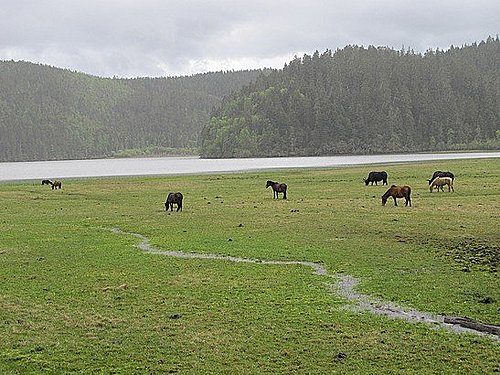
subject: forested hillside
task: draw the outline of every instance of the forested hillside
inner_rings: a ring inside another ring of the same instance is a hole
[[[110,156],[122,150],[138,149],[147,150],[183,149],[197,147],[200,130],[208,121],[213,105],[219,105],[224,96],[256,79],[263,72],[258,70],[248,71],[208,73],[188,77],[162,78],[114,79],[101,78],[58,68],[24,62],[0,61],[0,161],[14,161],[89,158]]]
[[[329,51],[296,58],[281,70],[262,77],[238,93],[228,97],[212,114],[201,135],[201,153],[203,157],[231,157],[340,154],[347,153],[376,153],[484,148],[498,149],[500,144],[500,42],[498,38],[459,48],[453,46],[445,51],[431,51],[421,54],[406,50],[399,51],[386,48],[348,46],[333,53]]]

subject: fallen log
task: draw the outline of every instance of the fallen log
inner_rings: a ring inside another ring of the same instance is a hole
[[[486,324],[480,322],[469,318],[464,317],[444,316],[444,323],[459,325],[462,327],[471,329],[477,331],[495,335],[500,336],[500,327],[498,326]]]

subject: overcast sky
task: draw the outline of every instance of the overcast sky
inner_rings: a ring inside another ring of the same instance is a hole
[[[296,55],[300,56],[327,49],[335,50],[350,44],[363,45],[387,46],[399,49],[404,46],[419,52],[437,48],[446,49],[451,45],[460,46],[493,37],[500,33],[500,0],[302,0],[298,1],[270,0],[10,0],[0,0],[0,60],[22,60],[41,63],[101,76],[127,77],[188,75],[207,71],[234,70],[269,67],[281,68]]]

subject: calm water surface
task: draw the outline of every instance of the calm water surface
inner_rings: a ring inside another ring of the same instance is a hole
[[[457,159],[488,158],[500,158],[500,152],[481,152],[479,153],[414,154],[372,155],[342,156],[308,157],[258,158],[232,159],[201,159],[197,157],[128,158],[120,159],[103,159],[25,162],[16,162],[0,163],[0,181],[52,178],[62,178],[114,176],[155,175],[200,174],[202,173],[231,172],[269,169],[334,167],[338,166],[403,162]]]

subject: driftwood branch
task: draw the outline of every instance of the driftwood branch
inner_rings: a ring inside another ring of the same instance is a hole
[[[444,323],[452,324],[457,325],[477,331],[495,335],[500,336],[500,327],[498,326],[486,324],[480,322],[469,318],[448,316],[444,316]]]

